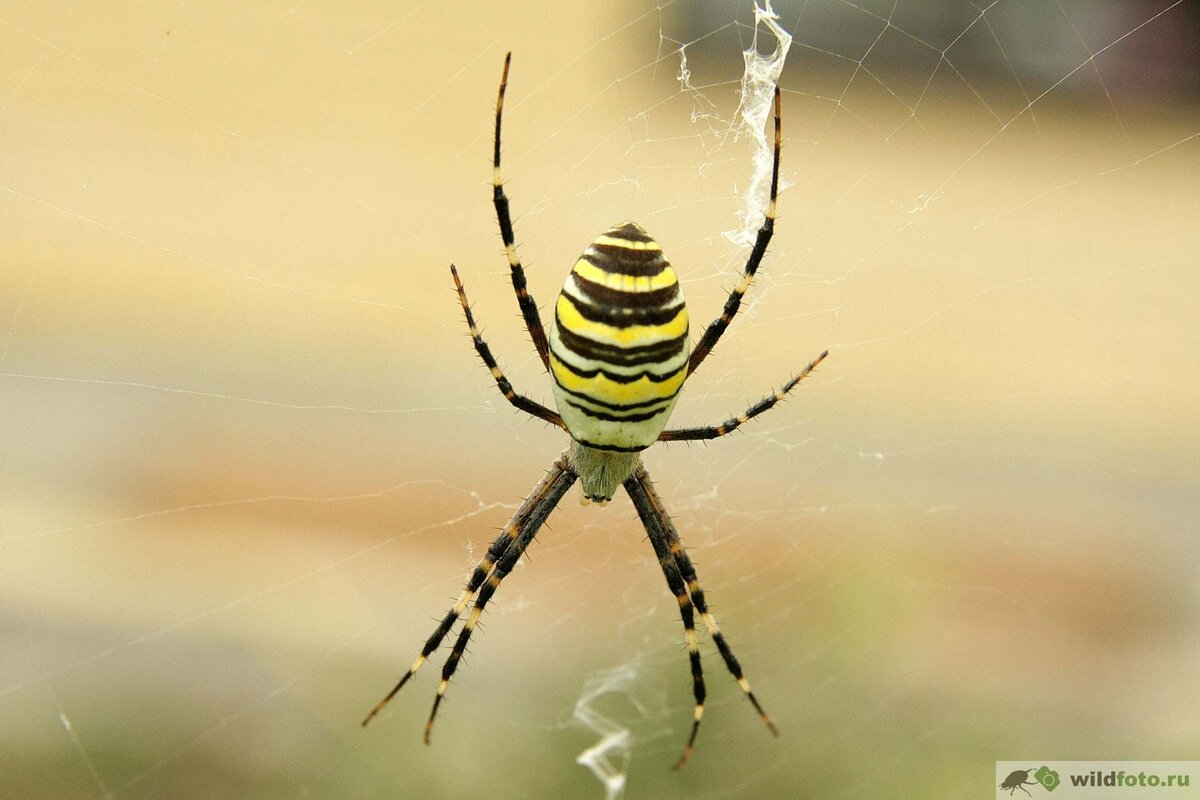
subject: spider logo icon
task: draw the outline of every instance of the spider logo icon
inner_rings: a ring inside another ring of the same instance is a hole
[[[1029,791],[1023,787],[1030,785],[1038,785],[1037,781],[1027,781],[1030,772],[1034,772],[1032,768],[1025,770],[1019,770],[1011,772],[1000,785],[1000,788],[1009,790],[1011,796],[1015,791],[1018,787],[1028,795]]]
[[[1000,785],[1000,789],[1007,789],[1011,795],[1015,794],[1015,790],[1019,788],[1029,796],[1030,792],[1024,786],[1041,786],[1048,791],[1053,791],[1061,782],[1059,774],[1043,764],[1035,773],[1033,768],[1025,770],[1017,770],[1010,773]],[[1032,772],[1034,772],[1032,781],[1027,780]]]

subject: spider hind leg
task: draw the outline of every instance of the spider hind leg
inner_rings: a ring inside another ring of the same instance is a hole
[[[515,237],[508,199],[504,191],[501,173],[501,136],[503,109],[512,55],[510,51],[506,56],[497,101],[495,115],[493,163],[493,201],[510,271],[512,285],[529,334],[544,368],[549,369],[548,344],[544,326],[541,321],[537,305],[528,289],[524,269],[516,250]]]

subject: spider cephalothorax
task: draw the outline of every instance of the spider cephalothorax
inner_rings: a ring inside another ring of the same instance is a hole
[[[506,57],[495,114],[493,190],[496,212],[518,302],[540,360],[551,376],[557,412],[515,392],[480,334],[455,266],[450,267],[474,345],[504,395],[515,407],[566,430],[573,439],[506,525],[472,573],[465,588],[403,676],[362,722],[366,725],[431,656],[466,611],[468,615],[445,664],[425,732],[427,744],[441,702],[485,607],[565,493],[579,479],[585,498],[606,503],[622,485],[637,510],[681,614],[690,661],[695,707],[690,734],[676,767],[682,766],[692,753],[706,697],[695,618],[699,615],[725,664],[772,733],[778,733],[760,705],[708,607],[693,566],[675,528],[640,459],[640,452],[657,441],[701,440],[721,437],[775,405],[822,361],[825,351],[779,389],[742,413],[716,426],[664,429],[683,385],[714,347],[737,312],[773,234],[781,143],[780,93],[774,95],[774,153],[769,207],[737,287],[731,292],[721,315],[709,324],[694,348],[690,347],[688,313],[676,275],[655,240],[634,222],[618,225],[597,238],[574,265],[555,304],[554,322],[548,340],[518,257],[508,203],[500,177],[500,132],[511,54]]]

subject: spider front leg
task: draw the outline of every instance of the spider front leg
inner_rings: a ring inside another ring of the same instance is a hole
[[[530,494],[490,546],[486,555],[475,568],[462,594],[434,631],[411,666],[381,701],[370,711],[361,724],[365,726],[384,708],[440,645],[476,594],[480,595],[446,665],[425,735],[427,744],[434,716],[445,692],[448,681],[457,666],[470,635],[487,601],[495,591],[501,580],[513,567],[547,517],[578,477],[570,468],[565,451]]]
[[[663,526],[665,515],[649,495],[653,491],[644,468],[639,467],[637,472],[623,483],[641,519],[660,564],[670,590],[678,602],[687,644],[692,675],[695,704],[694,716],[691,730],[683,751],[674,768],[679,769],[687,762],[693,751],[703,713],[706,694],[697,634],[694,624],[694,606],[682,574],[670,547],[669,538]]]
[[[503,108],[511,59],[511,51],[506,56],[498,96],[495,115],[493,184],[493,200],[510,270],[512,284],[529,333],[545,370],[549,370],[549,349],[546,334],[540,318],[536,303],[528,291],[523,266],[516,252],[515,237],[509,207],[509,202],[504,190],[501,175],[501,132]]]
[[[515,566],[542,525],[567,491],[576,481],[577,475],[570,467],[565,452],[534,490],[526,502],[530,510],[512,545],[496,563],[494,570],[480,590],[464,625],[443,668],[442,674],[424,734],[424,741],[428,745],[437,712],[453,675],[469,642],[476,625],[486,606],[504,579]]]
[[[695,571],[661,499],[655,490],[644,467],[639,465],[632,476],[623,483],[635,506],[658,557],[669,587],[680,605],[692,669],[696,705],[692,729],[684,749],[674,768],[679,769],[687,762],[693,750],[703,712],[705,693],[697,637],[693,622],[693,608],[700,614],[727,667],[772,734],[778,735],[778,731],[753,693],[738,662],[709,610]]]
[[[708,609],[704,593],[693,565],[663,504],[649,479],[648,474],[642,466],[631,479],[641,482],[649,501],[653,505],[662,521],[663,531],[667,545],[686,584],[692,603],[701,617],[728,669],[773,735],[778,736],[778,730],[764,710],[751,689],[739,663],[721,632],[714,616]]]
[[[564,424],[558,413],[514,391],[510,383],[496,361],[475,322],[467,297],[464,286],[458,275],[456,268],[452,263],[451,271],[461,305],[468,325],[475,349],[490,371],[504,397],[514,406],[519,409],[562,428]]]
[[[725,435],[735,430],[753,418],[773,407],[789,393],[828,355],[828,351],[823,351],[820,355],[806,366],[801,372],[794,376],[779,390],[763,398],[740,415],[731,418],[716,426],[664,430],[658,437],[659,441],[678,441],[714,439]]]

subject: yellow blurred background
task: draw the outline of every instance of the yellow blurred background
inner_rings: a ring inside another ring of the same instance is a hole
[[[697,426],[738,412],[827,346],[832,355],[790,400],[729,439],[644,454],[729,637],[782,735],[769,737],[705,641],[710,704],[691,765],[670,772],[691,720],[690,678],[676,609],[628,500],[581,508],[573,491],[502,589],[450,690],[429,749],[419,740],[442,660],[437,657],[367,731],[357,724],[414,656],[488,542],[566,442],[562,433],[510,410],[471,351],[447,269],[457,263],[493,349],[519,389],[549,402],[549,386],[517,315],[489,196],[491,117],[504,52],[515,51],[505,122],[505,173],[532,292],[545,307],[580,250],[608,225],[635,218],[654,234],[681,275],[697,327],[717,313],[746,256],[727,236],[751,177],[751,148],[729,128],[755,20],[749,3],[460,4],[289,3],[6,3],[0,6],[0,795],[17,798],[308,797],[604,797],[603,786],[576,758],[602,738],[579,719],[603,717],[616,735],[608,758],[632,797],[990,797],[996,759],[1200,759],[1198,630],[1200,159],[1195,5],[1175,3],[775,3],[792,43],[783,73],[784,181],[777,232],[746,310],[683,395],[674,422]],[[759,24],[760,52],[775,45]]]

